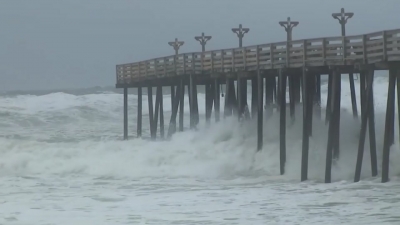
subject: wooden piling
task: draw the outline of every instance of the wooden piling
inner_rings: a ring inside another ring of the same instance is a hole
[[[255,81],[253,81],[257,83],[257,102],[258,106],[257,107],[257,151],[259,151],[262,149],[263,145],[263,79],[261,75],[261,72],[258,68],[257,73],[257,80]]]
[[[124,113],[124,122],[123,120],[124,126],[124,140],[127,140],[128,138],[128,88],[124,88],[124,109],[123,107]]]
[[[364,109],[364,105],[366,100],[365,94],[366,95],[365,89],[366,87],[366,73],[365,71],[361,71],[359,76],[360,80],[360,101],[361,109]],[[361,119],[363,116],[364,110],[361,110]]]
[[[378,175],[377,162],[376,139],[375,128],[375,123],[374,102],[374,90],[373,86],[374,76],[374,71],[373,69],[369,71],[369,75],[372,82],[370,90],[370,95],[369,93],[368,99],[370,102],[368,110],[367,108],[368,114],[368,123],[369,133],[370,149],[371,169],[371,173],[373,177],[377,176]]]
[[[330,113],[327,113],[329,120],[328,143],[327,141],[326,165],[325,172],[325,183],[331,183],[331,179],[332,157],[338,157],[338,149],[339,142],[338,144],[339,137],[338,139],[339,131],[338,133],[340,127],[336,125],[341,121],[337,119],[340,118],[340,98],[340,84],[341,82],[339,74],[334,69],[330,75],[331,77],[331,100],[332,104],[327,104],[327,107],[330,107],[332,109]],[[336,153],[337,155],[335,155],[335,151]]]
[[[306,116],[307,114],[307,119],[306,117],[308,136],[311,137],[312,135],[312,130],[313,110],[316,87],[315,84],[315,76],[313,73],[309,73],[311,74],[307,75],[308,77],[306,80],[307,82],[304,87],[306,87],[308,90],[308,95],[304,96],[306,97],[304,98],[308,100],[306,105],[305,106],[307,111]]]
[[[244,113],[244,109],[243,94],[243,81],[238,75],[237,80],[237,95],[238,109],[238,113],[237,115],[239,120],[241,119]]]
[[[215,122],[219,122],[220,118],[220,84],[218,79],[215,79],[214,82],[214,87],[215,89],[214,94],[215,94],[214,98],[215,104],[214,102],[215,118]]]
[[[164,139],[165,134],[164,125],[164,121],[163,104],[163,91],[162,86],[160,86],[160,90],[159,93],[160,97],[159,104],[160,122],[160,135],[161,139]]]
[[[171,88],[171,112],[173,107],[174,106],[174,102],[176,94],[175,87],[174,85],[171,85],[170,90]]]
[[[321,76],[320,74],[316,74],[315,77],[315,84],[316,90],[315,88],[314,102],[314,106],[316,114],[316,117],[319,119],[321,119]]]
[[[209,109],[209,113],[211,119],[212,112],[212,109],[215,108],[215,84],[214,82],[210,82],[210,97],[209,95],[210,99],[209,104],[210,104]]]
[[[275,76],[269,76],[267,75],[265,79],[265,106],[266,110],[267,118],[271,116],[273,112],[273,108],[272,106],[274,99],[274,90],[276,89],[276,85]],[[276,97],[276,94],[275,95]]]
[[[231,109],[232,113],[230,113],[234,116],[238,116],[238,102],[237,93],[236,95],[234,80],[232,79],[231,78],[229,82],[230,96],[230,101]]]
[[[395,96],[396,74],[396,69],[394,68],[390,68],[389,71],[389,79],[387,99],[386,118],[385,123],[384,142],[383,146],[382,171],[382,183],[388,182],[389,180],[389,170],[390,152],[390,148],[393,143],[392,140],[394,124],[394,116],[395,106],[394,108],[395,100]]]
[[[173,103],[174,103],[173,107],[172,108],[172,112],[171,114],[169,126],[167,136],[169,139],[176,131],[176,119],[178,111],[179,103],[180,105],[180,100],[177,96],[181,91],[181,86],[179,85],[178,84],[176,92],[177,94],[175,95]]]
[[[290,116],[292,120],[292,123],[295,118],[295,113],[296,95],[296,89],[295,80],[295,76],[296,75],[292,74],[288,76],[289,86],[289,96],[290,112]]]
[[[373,104],[371,96],[373,95],[372,88],[373,90],[373,73],[367,75],[367,88],[365,94],[365,102],[363,102],[363,108],[360,109],[363,111],[361,125],[359,141],[358,146],[358,152],[356,164],[356,169],[355,173],[354,182],[358,182],[360,180],[362,164],[366,134],[367,123],[369,122],[368,119],[371,113],[371,105]]]
[[[194,107],[194,97],[193,90],[194,92],[193,84],[194,86],[193,78],[193,74],[191,74],[189,75],[188,94],[189,101],[190,119],[190,127],[192,130],[195,126],[194,119],[195,119],[194,112],[195,112]]]
[[[194,109],[194,125],[197,126],[199,122],[199,116],[198,103],[198,99],[197,82],[195,78],[193,81],[194,82],[193,87],[193,95],[194,107],[193,105]]]
[[[211,98],[210,98],[212,94],[211,91],[211,86],[210,84],[206,84],[205,87],[205,115],[206,123],[208,124],[210,123],[211,115]]]
[[[138,97],[137,104],[138,102],[137,109],[137,137],[141,137],[142,135],[142,87],[138,87]]]
[[[257,111],[258,105],[258,70],[257,72],[257,77],[255,77],[251,78],[252,94],[251,101],[251,118],[256,118],[256,117],[258,113],[258,109]]]
[[[279,69],[279,78],[280,88],[279,92],[280,102],[280,173],[282,176],[285,172],[286,152],[286,80],[287,78],[285,72],[287,72],[282,70],[284,69]]]
[[[153,106],[153,102],[152,87],[150,86],[147,87],[148,91],[148,105],[149,115],[150,133],[151,139],[155,139],[154,122]]]
[[[333,76],[331,71],[328,75],[328,85],[327,98],[326,109],[325,122],[326,124],[329,123],[331,115],[332,107],[332,86]]]
[[[224,111],[224,117],[227,117],[232,115],[232,107],[233,107],[231,99],[232,91],[235,91],[230,89],[232,89],[231,80],[228,78],[226,78],[226,89],[225,94]]]
[[[334,160],[339,158],[340,150],[340,120],[341,114],[340,116],[341,106],[341,75],[339,72],[335,71],[333,75],[337,77],[336,82],[338,83],[336,84],[335,97],[335,102],[333,103],[334,119],[335,132],[334,133],[333,151],[333,156]]]
[[[182,88],[178,89],[181,91],[176,93],[178,94],[179,93],[179,102],[180,100],[179,109],[179,131],[182,132],[183,132],[184,122],[184,99],[185,89],[184,82],[183,78],[180,78],[179,82],[179,86]]]
[[[303,68],[302,80],[303,86],[303,114],[302,145],[302,149],[301,170],[301,181],[304,181],[308,179],[308,166],[309,144],[309,130],[308,125],[309,127],[310,113],[310,109],[309,104],[312,108],[312,102],[310,96],[310,91],[308,87],[310,86],[309,76],[307,73],[306,68]]]
[[[250,114],[247,101],[247,78],[241,78],[241,94],[240,96],[242,104],[241,112],[243,119],[248,119],[250,118]]]
[[[152,139],[155,140],[157,135],[158,122],[159,114],[160,105],[160,101],[162,97],[161,92],[162,87],[161,86],[157,86],[156,91],[156,95],[155,106],[153,122],[153,135]]]
[[[353,116],[354,118],[358,118],[357,104],[356,100],[355,87],[354,82],[354,78],[353,73],[349,73],[349,81],[351,97],[352,106]]]
[[[215,94],[214,95],[215,90],[214,83],[210,83],[206,85],[206,119],[206,123],[209,124],[211,119],[213,104],[214,104],[214,100]]]

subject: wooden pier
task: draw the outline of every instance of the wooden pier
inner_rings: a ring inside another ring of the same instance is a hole
[[[328,75],[328,97],[326,102],[324,119],[329,127],[326,154],[325,182],[331,182],[331,172],[333,160],[340,158],[340,127],[341,89],[341,74],[349,74],[353,114],[354,118],[361,121],[358,149],[354,180],[356,183],[360,178],[366,135],[368,126],[372,176],[378,176],[377,148],[376,143],[373,90],[374,70],[389,70],[389,77],[382,164],[382,182],[388,182],[389,175],[390,146],[394,143],[395,113],[395,87],[397,83],[397,95],[400,99],[400,29],[383,31],[353,36],[345,36],[342,28],[342,36],[317,38],[298,40],[291,40],[291,32],[286,41],[242,47],[241,44],[245,29],[240,26],[238,30],[232,31],[238,34],[241,47],[228,49],[205,51],[204,46],[209,37],[204,43],[202,52],[184,53],[178,54],[177,48],[174,55],[132,63],[116,65],[116,88],[124,88],[124,139],[128,139],[128,88],[138,88],[137,136],[142,136],[142,89],[147,87],[148,95],[151,139],[156,139],[158,126],[160,127],[160,138],[169,137],[178,130],[183,131],[183,118],[185,85],[188,91],[190,115],[190,128],[195,128],[199,121],[199,114],[197,96],[197,85],[204,85],[206,92],[206,122],[210,123],[213,108],[216,122],[225,117],[235,116],[239,119],[254,119],[258,121],[257,132],[257,150],[261,150],[263,145],[263,119],[269,119],[264,115],[270,115],[275,111],[280,114],[280,173],[285,174],[286,150],[286,105],[289,104],[290,116],[294,119],[296,108],[301,103],[303,111],[301,181],[307,180],[308,170],[309,138],[312,134],[312,119],[321,118],[321,75]],[[167,132],[164,134],[163,94],[161,89],[166,86],[171,87],[172,112]],[[358,116],[353,76],[354,72],[360,74],[361,117]],[[225,91],[222,115],[220,111],[220,86],[225,85]],[[251,107],[247,102],[247,83],[251,80]],[[281,24],[287,31],[295,26],[290,20]],[[155,107],[153,110],[152,87],[156,87]],[[286,89],[289,90],[289,103],[286,102]],[[178,114],[179,127],[176,126]],[[343,9],[341,16],[345,15]],[[195,38],[201,42],[200,37]],[[400,100],[398,105],[400,112]]]

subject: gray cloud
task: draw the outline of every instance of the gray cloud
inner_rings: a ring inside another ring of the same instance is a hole
[[[255,0],[250,1],[238,0],[206,0],[200,1],[184,0],[120,0],[116,1],[106,0],[31,1],[23,0],[0,0],[0,90],[31,89],[45,89],[115,85],[115,64],[131,62],[172,54],[173,50],[167,43],[176,37],[185,42],[181,52],[199,51],[201,45],[192,38],[202,32],[213,36],[206,49],[216,49],[236,47],[238,43],[237,37],[229,30],[241,23],[251,31],[244,37],[244,46],[286,40],[283,28],[278,25],[278,21],[284,20],[289,16],[294,20],[300,21],[300,25],[294,29],[293,39],[340,35],[339,23],[330,16],[332,12],[339,12],[341,7],[356,14],[347,24],[347,35],[359,34],[382,30],[399,28],[400,20],[398,13],[400,1],[396,0],[377,1],[367,0],[340,1],[316,0],[289,1]]]

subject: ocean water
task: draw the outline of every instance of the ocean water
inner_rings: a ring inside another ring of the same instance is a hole
[[[256,121],[240,123],[235,118],[228,118],[208,127],[204,125],[204,94],[199,94],[199,108],[201,115],[201,123],[196,131],[188,130],[188,108],[186,103],[185,132],[175,134],[170,141],[152,141],[135,138],[136,108],[136,94],[129,95],[129,123],[130,140],[122,142],[122,95],[114,92],[72,93],[55,92],[42,95],[18,94],[0,96],[0,224],[207,224],[352,224],[400,224],[400,151],[397,137],[391,149],[390,172],[390,183],[380,184],[381,160],[383,142],[387,87],[387,78],[379,77],[374,81],[379,177],[371,178],[368,135],[362,170],[362,181],[358,183],[353,182],[360,123],[352,118],[348,79],[342,79],[341,158],[335,164],[332,171],[333,183],[324,184],[324,176],[327,133],[327,127],[323,121],[314,118],[313,125],[314,132],[310,142],[309,182],[300,182],[302,113],[301,107],[296,110],[296,122],[288,123],[286,175],[279,176],[279,118],[276,114],[264,123],[264,146],[261,152],[256,152]],[[143,107],[143,136],[149,136],[147,96],[144,96]],[[169,95],[165,95],[164,104],[166,131],[171,108]],[[326,83],[322,88],[322,101],[326,103]],[[357,79],[356,90],[359,95]]]

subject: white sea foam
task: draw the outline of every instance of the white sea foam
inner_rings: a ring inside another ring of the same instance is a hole
[[[354,175],[360,123],[352,118],[350,97],[347,79],[342,79],[341,143],[340,159],[333,166],[332,173],[334,184],[323,185],[327,139],[327,127],[324,121],[313,118],[313,135],[310,141],[309,174],[310,182],[300,183],[302,108],[296,108],[296,122],[292,125],[288,115],[286,175],[279,176],[279,115],[274,115],[268,120],[264,120],[264,146],[261,152],[256,152],[256,120],[240,124],[236,118],[227,118],[207,126],[204,122],[204,95],[199,93],[199,109],[201,113],[201,123],[196,131],[187,129],[189,109],[185,107],[185,132],[175,134],[170,141],[151,141],[135,138],[136,108],[137,95],[129,95],[129,117],[130,141],[121,141],[122,129],[122,95],[110,93],[77,96],[63,93],[35,96],[0,97],[1,126],[0,137],[0,195],[0,223],[28,224],[31,220],[35,224],[53,223],[60,224],[101,224],[111,221],[115,224],[141,222],[141,223],[172,224],[176,222],[187,224],[266,224],[336,224],[344,221],[348,224],[370,223],[395,224],[399,197],[400,154],[398,137],[391,149],[390,174],[392,181],[388,184],[379,184],[379,178],[371,178],[368,135],[366,141],[362,172],[363,181],[357,184],[351,183]],[[387,78],[376,78],[375,85],[376,130],[379,170],[380,170],[387,88]],[[144,135],[148,135],[148,113],[147,96],[143,95]],[[167,129],[171,107],[169,95],[164,95],[165,124]],[[322,101],[326,102],[326,86],[322,85]],[[185,95],[186,106],[189,100]],[[356,80],[357,96],[359,91]]]

